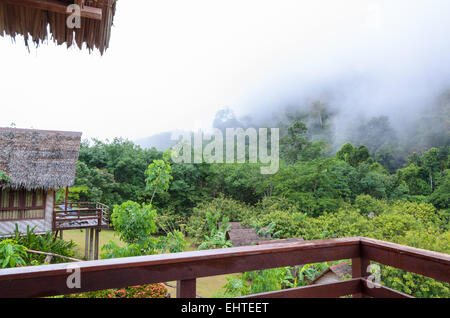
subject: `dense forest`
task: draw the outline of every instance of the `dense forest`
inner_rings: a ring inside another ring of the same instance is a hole
[[[407,131],[400,131],[392,126],[388,117],[380,116],[360,121],[348,129],[346,135],[338,138],[333,131],[333,112],[325,103],[318,101],[301,110],[288,109],[276,119],[281,132],[280,145],[280,169],[275,175],[260,174],[260,164],[174,164],[166,153],[154,149],[144,149],[128,140],[120,139],[104,142],[98,140],[84,141],[81,146],[75,186],[70,191],[71,200],[98,201],[107,204],[113,209],[114,224],[124,240],[131,245],[125,250],[113,245],[106,246],[109,257],[137,255],[154,250],[157,243],[143,249],[139,237],[127,237],[128,228],[124,227],[123,211],[142,211],[149,206],[156,208],[147,216],[149,224],[148,233],[170,234],[172,238],[191,237],[199,247],[209,248],[226,247],[232,245],[225,238],[226,222],[233,221],[270,232],[272,238],[302,237],[306,240],[354,236],[365,236],[450,254],[450,165],[449,157],[450,145],[449,130],[450,94],[443,94],[427,112],[419,115]],[[420,297],[450,297],[450,290],[448,284],[383,266],[383,283],[398,290]],[[286,278],[291,272],[281,269],[260,271],[258,277],[265,277],[264,287],[249,283],[249,273],[228,282],[226,295],[234,296],[285,287]],[[221,129],[232,127],[250,127],[251,120],[238,120],[228,108],[217,113],[214,127]],[[175,246],[169,247],[166,235],[165,247],[161,250],[177,251]],[[318,264],[307,270],[318,273],[322,267]],[[165,180],[155,178],[155,172]]]

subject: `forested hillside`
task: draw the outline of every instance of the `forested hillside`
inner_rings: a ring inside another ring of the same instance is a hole
[[[275,175],[260,174],[260,164],[174,164],[161,152],[154,149],[144,149],[127,140],[117,139],[110,142],[85,141],[81,146],[75,186],[70,191],[71,200],[99,201],[110,205],[116,211],[131,206],[129,200],[140,204],[149,203],[158,208],[153,231],[163,234],[169,229],[190,237],[198,244],[210,248],[231,246],[224,236],[226,221],[235,221],[256,229],[269,228],[273,238],[302,237],[306,240],[354,236],[366,236],[446,253],[450,252],[450,224],[449,95],[443,95],[438,102],[425,113],[419,114],[407,131],[400,131],[392,126],[388,117],[382,116],[362,120],[348,129],[345,142],[337,143],[345,137],[335,135],[333,113],[324,103],[314,102],[308,110],[288,112],[276,119],[281,130],[280,147],[280,169]],[[383,266],[384,284],[416,296],[450,297],[450,290],[447,284]],[[220,129],[231,127],[250,127],[251,119],[239,120],[227,109],[218,114],[214,126]],[[165,169],[167,187],[162,191],[153,190],[148,180],[155,169]],[[236,282],[231,281],[227,289],[229,295],[239,295],[262,290],[232,288]],[[281,287],[282,273],[277,271],[272,277],[275,286]],[[113,255],[138,255],[141,252],[119,251],[113,246]],[[146,168],[153,163],[153,169]]]

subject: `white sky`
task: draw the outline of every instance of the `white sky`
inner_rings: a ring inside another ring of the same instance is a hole
[[[423,65],[419,63],[404,64],[405,52],[409,54],[405,59],[425,61],[429,71],[439,72],[450,64],[429,64],[430,49],[450,57],[445,43],[449,42],[449,29],[441,28],[448,25],[450,1],[405,1],[347,0],[335,1],[193,0],[119,0],[110,46],[102,58],[97,52],[89,55],[87,50],[67,49],[50,43],[28,53],[20,37],[13,44],[10,38],[0,38],[0,126],[9,126],[13,123],[22,128],[29,128],[82,131],[84,138],[96,137],[102,139],[118,136],[134,139],[173,129],[192,129],[210,126],[216,110],[229,106],[241,114],[248,110],[255,110],[266,101],[283,94],[277,86],[289,86],[289,81],[300,78],[304,81],[332,77],[348,70],[377,73],[387,59],[389,68],[398,65],[397,74],[423,74]],[[430,46],[425,45],[423,40],[431,42]],[[395,74],[389,79],[396,81]]]

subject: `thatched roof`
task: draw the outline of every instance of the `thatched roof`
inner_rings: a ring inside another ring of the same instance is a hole
[[[313,280],[310,284],[314,284],[321,283],[325,281],[324,279],[327,276],[326,282],[334,281],[338,281],[345,278],[345,276],[351,276],[352,274],[352,267],[347,264],[343,262],[338,264],[337,264],[330,267],[323,272]]]
[[[103,54],[109,45],[111,31],[116,5],[116,0],[0,0],[0,35],[8,35],[14,38],[18,35],[23,35],[28,48],[31,41],[37,46],[47,39],[51,39],[59,45],[66,43],[68,47],[76,45],[81,49],[84,43],[90,51],[96,48]],[[74,3],[80,5],[81,9],[81,28],[69,28],[66,23],[68,16],[73,12],[67,13],[67,7]]]
[[[8,175],[11,180],[9,183],[3,182],[0,187],[5,187],[33,189],[54,189],[67,186],[72,186],[74,182],[75,176],[76,165],[78,158],[81,137],[81,133],[75,132],[48,131],[28,129],[4,128],[0,128],[0,170],[2,170]]]
[[[244,228],[240,222],[230,222],[231,229],[227,232],[226,236],[232,243],[234,247],[243,246],[247,246],[257,244],[259,241],[266,240],[266,238],[259,237],[256,229],[252,228]]]

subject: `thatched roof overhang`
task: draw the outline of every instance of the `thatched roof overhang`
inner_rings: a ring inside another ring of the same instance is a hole
[[[27,46],[33,41],[37,47],[44,41],[50,38],[59,45],[66,43],[68,47],[76,45],[81,49],[85,43],[89,51],[97,48],[102,55],[109,45],[111,32],[116,5],[116,0],[0,0],[0,35],[8,35],[14,38],[18,35],[23,35]],[[72,28],[68,26],[67,19],[73,12],[68,9],[68,5],[78,4],[81,9],[80,13],[81,19],[79,28]]]
[[[68,186],[72,186],[74,183],[76,166],[78,159],[81,136],[80,132],[47,131],[41,130],[8,128],[0,128],[0,170],[4,171],[12,181],[8,182],[1,182],[0,187],[23,188],[30,190],[35,189],[55,189]]]
[[[259,237],[257,229],[253,228],[244,228],[240,222],[229,222],[230,230],[226,234],[227,239],[231,240],[234,247],[243,246],[247,246],[255,244],[258,244],[258,242],[266,240],[265,238]],[[262,228],[265,229],[267,228]]]

